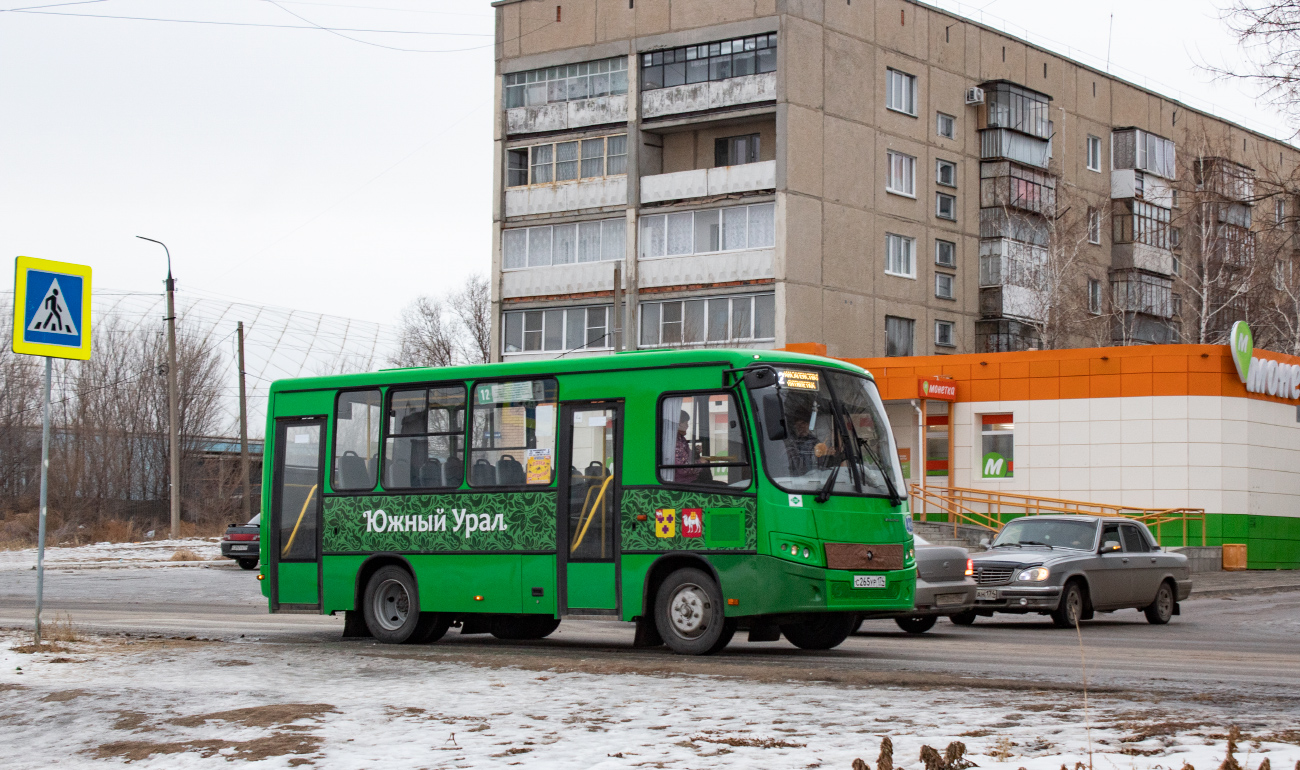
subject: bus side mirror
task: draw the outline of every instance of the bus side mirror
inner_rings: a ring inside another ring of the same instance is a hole
[[[781,441],[785,439],[787,434],[784,422],[784,416],[781,402],[776,393],[769,393],[763,396],[763,422],[767,437],[772,441]]]
[[[775,370],[769,367],[762,367],[746,370],[744,377],[744,382],[746,387],[751,390],[756,390],[777,384],[777,376]]]

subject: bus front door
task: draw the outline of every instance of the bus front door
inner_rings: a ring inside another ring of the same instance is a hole
[[[276,427],[272,506],[271,539],[268,550],[270,556],[273,611],[318,610],[320,606],[320,550],[324,420],[318,418],[277,420]]]
[[[560,474],[557,532],[557,586],[560,614],[617,614],[619,607],[619,534],[621,489],[619,482],[622,436],[622,405],[618,401],[563,405],[561,451],[558,467]]]

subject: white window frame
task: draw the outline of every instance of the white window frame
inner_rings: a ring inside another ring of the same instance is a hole
[[[916,280],[916,238],[893,233],[886,233],[885,240],[886,251],[885,274]]]
[[[1094,207],[1088,207],[1087,212],[1087,237],[1090,244],[1096,245],[1101,243],[1101,215],[1100,210]]]
[[[935,294],[936,298],[948,300],[955,300],[955,275],[946,273],[935,272]],[[946,283],[948,290],[947,294],[942,293],[941,288]]]
[[[957,164],[951,161],[940,159],[936,159],[936,184],[946,187],[957,189]],[[950,181],[944,181],[944,170],[950,170]]]
[[[553,307],[503,311],[501,317],[501,350],[503,356],[550,354],[570,352],[576,350],[588,351],[609,350],[613,348],[613,336],[610,328],[612,305],[581,305],[566,307]],[[575,348],[568,347],[568,327],[571,311],[582,310],[584,322],[583,335],[584,342],[591,328],[602,328],[606,331],[603,338],[590,344]],[[547,319],[556,317],[557,310],[561,327],[558,333],[562,344],[560,348],[545,349],[547,335]],[[539,317],[542,323],[541,329],[540,346],[534,349],[527,349],[527,330],[530,313],[535,321]],[[510,334],[511,316],[518,316],[520,325],[520,349],[512,351],[507,349]],[[605,325],[601,327],[591,327],[591,313],[594,309],[603,311]]]
[[[917,117],[917,77],[889,66],[887,69],[886,86],[886,106],[888,110],[908,115],[912,117]]]
[[[621,217],[557,225],[509,228],[502,230],[501,255],[501,271],[506,272],[558,265],[572,265],[611,261],[621,261],[625,259],[626,243],[626,219]],[[574,257],[572,261],[555,263],[555,227],[575,227]],[[578,252],[584,227],[588,228],[597,224],[600,228],[599,260],[580,260]],[[534,234],[539,239],[549,239],[550,245],[546,263],[530,264],[529,252],[534,241]],[[523,265],[507,266],[508,242],[518,237],[523,238]],[[611,245],[616,247],[616,257],[605,241],[608,233]]]
[[[956,117],[942,112],[936,112],[936,135],[942,138],[955,139],[956,129]],[[949,133],[944,133],[942,127],[944,119],[948,120],[951,130]]]
[[[886,192],[915,199],[916,195],[916,168],[917,158],[894,150],[887,150]],[[896,182],[905,186],[895,186]]]
[[[636,340],[638,348],[678,347],[682,348],[716,346],[720,344],[761,343],[775,340],[775,295],[772,291],[748,294],[697,296],[639,302]],[[704,302],[704,327],[701,331],[701,339],[690,341],[666,341],[664,336],[665,324],[681,324],[678,335],[684,337],[686,329],[686,306],[687,302]],[[726,338],[709,339],[708,329],[710,304],[715,302],[727,302]],[[771,305],[772,335],[756,336],[755,329],[758,322],[758,305],[761,300]],[[737,313],[747,303],[747,317],[748,333],[736,334]],[[679,317],[674,321],[666,321],[666,305],[679,305]],[[656,324],[654,340],[646,340],[646,324]]]
[[[956,269],[956,243],[942,239],[936,239],[935,244],[935,265],[950,268]],[[951,261],[943,261],[941,258],[942,245],[946,245],[951,246],[951,251],[952,257]]]
[[[1100,137],[1089,134],[1086,138],[1086,165],[1088,170],[1100,173],[1102,169],[1101,161],[1102,147],[1102,141]]]
[[[640,259],[656,259],[729,252],[761,250],[775,248],[775,202],[720,208],[702,209],[671,214],[659,214],[642,216],[639,221],[640,235],[639,239]],[[715,251],[696,251],[695,230],[695,218],[697,214],[710,214],[717,213],[719,220],[719,241],[722,246],[726,247],[725,230],[727,219],[732,216],[739,216],[734,212],[744,212],[746,241],[744,246],[732,248],[721,248]],[[691,251],[682,253],[669,253],[667,246],[668,216],[690,215],[691,219]],[[751,244],[752,228],[755,224],[754,211],[762,207],[770,209],[769,219],[771,243]],[[652,253],[646,250],[652,245],[652,239],[646,237],[652,228],[658,228],[662,231],[658,242],[664,246],[662,253]]]
[[[1102,283],[1099,279],[1089,278],[1087,282],[1087,290],[1088,294],[1087,298],[1088,312],[1093,315],[1100,315],[1102,311],[1101,309],[1102,297]]]
[[[955,333],[955,323],[951,321],[940,320],[936,320],[935,325],[935,345],[939,347],[956,348]],[[942,342],[941,329],[946,329],[948,340]]]
[[[935,213],[936,217],[942,219],[950,221],[956,221],[957,217],[957,201],[955,196],[948,193],[936,192],[936,208]],[[949,214],[944,214],[945,204],[948,204]]]
[[[527,153],[528,163],[527,167],[528,181],[523,185],[509,185],[509,152],[507,153],[506,178],[507,189],[521,189],[532,187],[550,186],[626,176],[627,145],[625,132],[614,134],[509,147],[508,151],[522,151]],[[582,176],[582,144],[596,141],[604,140],[601,168],[603,173],[598,176]],[[565,180],[557,180],[557,163],[575,163],[578,176]],[[577,144],[578,148],[576,158],[568,160],[558,160],[559,152],[557,145]],[[534,169],[544,166],[550,169],[550,181],[534,182]],[[538,148],[550,146],[550,159],[544,164],[537,164],[535,156],[535,152]],[[623,147],[624,153],[610,154],[610,139],[624,138]],[[610,159],[622,158],[623,171],[610,174]]]

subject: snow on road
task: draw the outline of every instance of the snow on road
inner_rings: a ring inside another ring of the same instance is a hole
[[[195,561],[170,561],[179,550],[187,550],[204,562],[220,558],[220,541],[216,538],[188,538],[131,543],[102,543],[73,547],[47,547],[45,551],[45,566],[51,569],[75,569],[129,567],[192,566],[199,563]],[[0,571],[29,570],[35,567],[37,559],[36,548],[0,552]]]
[[[1224,760],[1228,725],[1238,724],[1246,735],[1237,754],[1244,770],[1257,770],[1266,757],[1274,770],[1290,770],[1300,759],[1295,702],[1163,701],[1158,693],[1093,696],[1087,721],[1080,693],[961,688],[870,688],[806,682],[770,683],[718,677],[575,673],[450,662],[422,647],[385,647],[366,642],[314,646],[101,636],[64,644],[64,652],[25,653],[13,649],[30,641],[14,631],[0,634],[0,768],[133,766],[142,768],[315,767],[343,770],[366,768],[710,768],[850,768],[856,757],[875,767],[883,735],[893,740],[895,768],[922,770],[921,745],[943,749],[961,740],[981,770],[1054,770],[1087,766],[1090,741],[1094,770],[1212,770]]]

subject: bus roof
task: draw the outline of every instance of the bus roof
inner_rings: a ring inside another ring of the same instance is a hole
[[[870,376],[869,372],[857,366],[838,359],[777,350],[731,349],[708,349],[632,351],[608,355],[440,367],[419,367],[388,369],[372,372],[284,379],[272,383],[270,392],[342,388],[446,380],[469,380],[518,376],[560,375],[568,373],[598,372],[648,368],[663,368],[686,364],[711,364],[740,368],[757,362],[812,365],[827,367]]]

